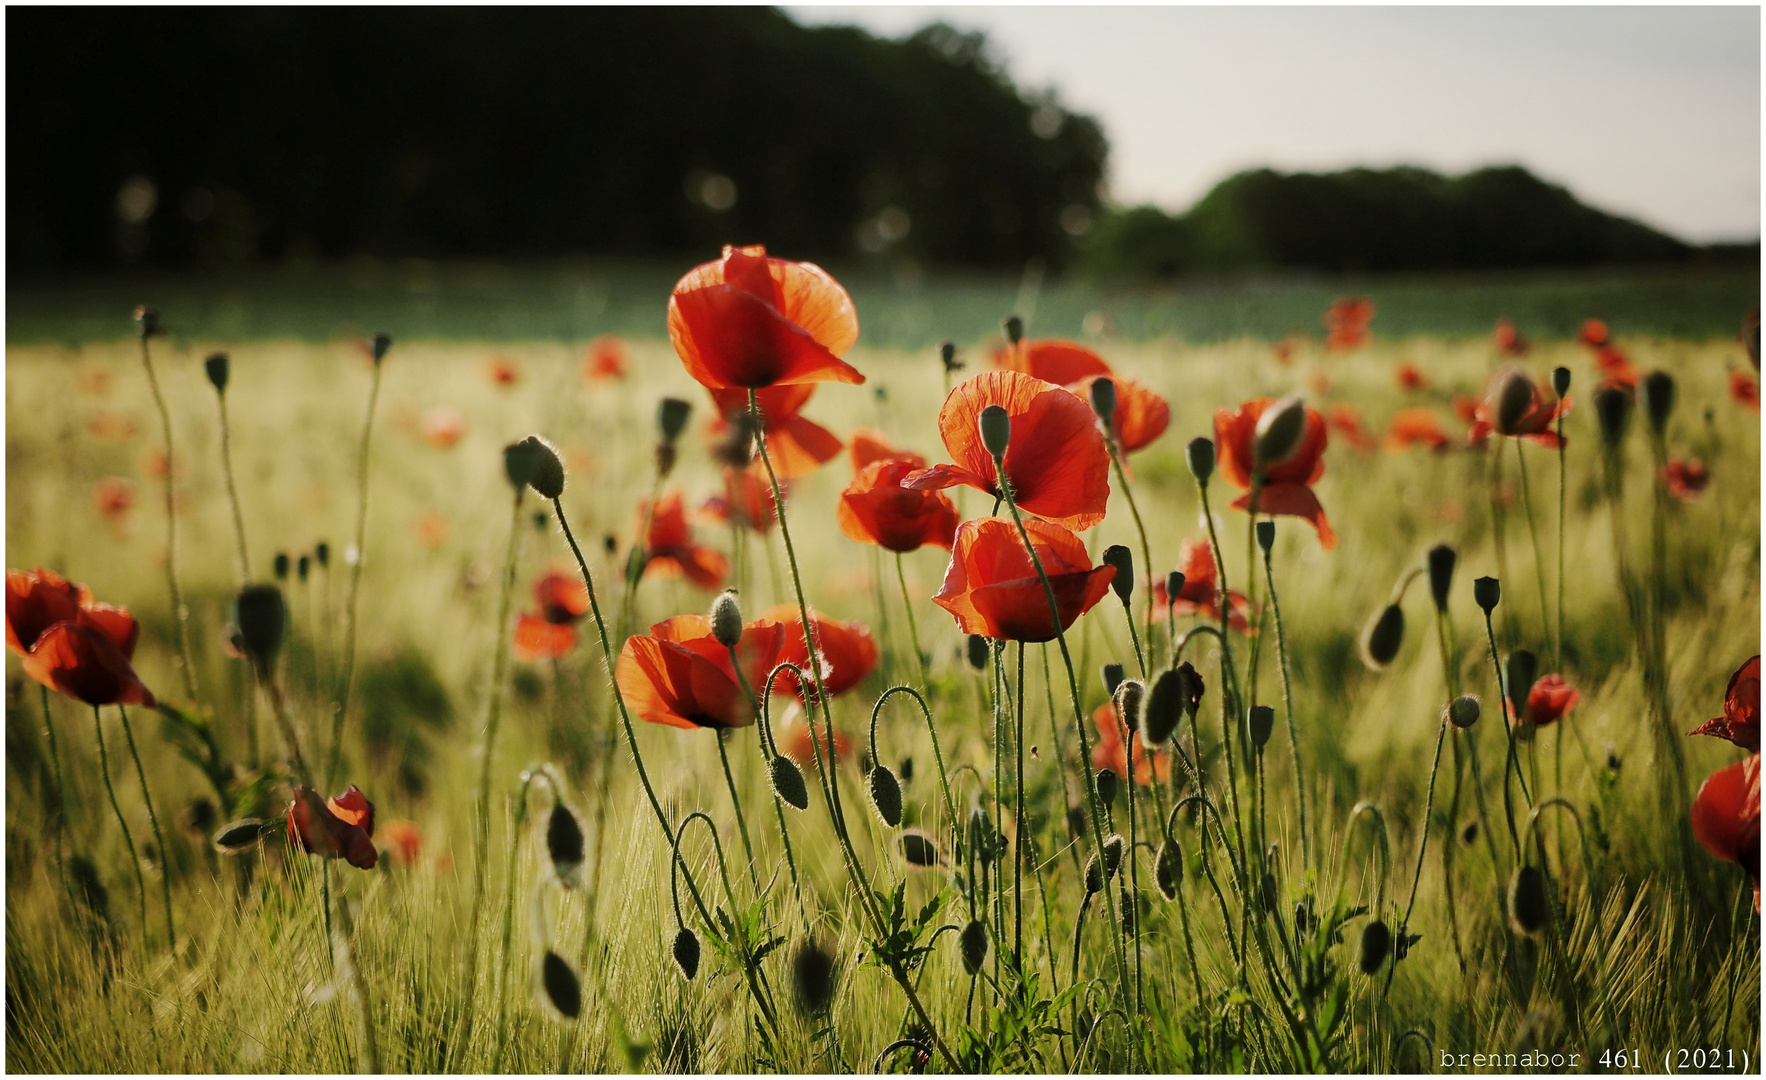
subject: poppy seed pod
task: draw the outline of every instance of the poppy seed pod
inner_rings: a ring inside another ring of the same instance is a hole
[[[1103,849],[1103,858],[1107,875],[1113,877],[1120,866],[1125,849],[1125,839],[1119,834],[1112,834],[1104,840]]]
[[[1480,577],[1474,581],[1474,599],[1482,611],[1488,616],[1499,605],[1501,597],[1501,588],[1499,579],[1492,577]]]
[[[1095,784],[1098,797],[1106,808],[1113,807],[1118,791],[1118,777],[1114,770],[1107,768],[1097,770],[1095,777]]]
[[[581,1014],[582,1000],[580,978],[570,964],[556,952],[548,949],[541,961],[539,975],[540,988],[544,999],[559,1016],[565,1019],[575,1019]]]
[[[682,399],[671,397],[665,397],[659,402],[657,414],[657,423],[663,442],[673,444],[684,429],[692,410],[691,403]]]
[[[1160,846],[1156,854],[1154,870],[1156,886],[1161,894],[1168,902],[1176,899],[1181,886],[1183,867],[1181,850],[1177,841],[1168,838]]]
[[[134,313],[134,319],[137,325],[138,334],[142,339],[163,334],[164,332],[157,309],[146,305],[142,305],[137,307]]]
[[[979,433],[984,447],[996,460],[1003,458],[1008,448],[1011,435],[1011,416],[1003,407],[996,405],[989,405],[981,412],[978,422]]]
[[[1447,718],[1455,727],[1463,730],[1468,729],[1477,723],[1481,715],[1481,703],[1475,695],[1462,695],[1453,699],[1447,709]]]
[[[1674,378],[1665,371],[1657,370],[1646,375],[1638,386],[1641,402],[1653,433],[1659,436],[1663,433],[1675,404],[1676,388]]]
[[[1114,381],[1105,375],[1093,380],[1089,389],[1089,400],[1101,426],[1108,432],[1113,432],[1113,420],[1117,406],[1117,393]]]
[[[1507,894],[1507,914],[1511,929],[1519,936],[1537,936],[1547,923],[1550,913],[1544,874],[1537,866],[1520,866],[1513,872]]]
[[[1248,715],[1248,725],[1254,746],[1260,750],[1267,744],[1273,732],[1275,720],[1275,714],[1273,708],[1267,705],[1255,705],[1250,708]]]
[[[1399,604],[1390,604],[1365,626],[1360,642],[1362,659],[1368,668],[1375,671],[1384,670],[1396,656],[1403,642],[1405,626],[1404,613]]]
[[[574,812],[562,802],[554,803],[548,819],[545,838],[547,853],[553,874],[561,885],[570,889],[576,885],[579,872],[584,860],[585,840],[582,828]]]
[[[1186,447],[1186,458],[1189,469],[1199,484],[1205,485],[1209,481],[1215,466],[1216,456],[1214,443],[1206,437],[1197,437],[1189,442]]]
[[[986,669],[991,652],[988,639],[981,635],[972,634],[967,636],[966,643],[966,659],[971,668],[978,672]]]
[[[825,1011],[833,999],[835,984],[834,958],[812,939],[801,945],[793,958],[792,965],[793,986],[798,1004],[807,1014],[818,1015]]]
[[[247,586],[238,593],[234,606],[234,622],[238,627],[249,656],[264,668],[273,664],[282,643],[286,614],[284,601],[280,589],[273,585],[264,584]]]
[[[1116,691],[1125,678],[1125,670],[1122,664],[1114,662],[1103,664],[1101,671],[1101,676],[1107,693],[1113,697]]]
[[[985,924],[978,920],[972,920],[960,931],[959,940],[961,956],[965,972],[972,976],[976,975],[982,968],[988,953],[989,940]]]
[[[309,576],[310,568],[310,560],[309,556],[302,554],[296,562],[296,575],[299,581],[305,582]]]
[[[255,818],[246,818],[229,823],[216,833],[211,841],[214,849],[227,854],[240,854],[254,847],[266,832],[265,821]]]
[[[903,811],[901,790],[895,775],[888,767],[879,765],[870,772],[870,790],[873,805],[880,819],[887,827],[894,828],[900,825]]]
[[[1177,670],[1167,669],[1159,674],[1145,698],[1142,706],[1139,727],[1142,743],[1149,747],[1162,747],[1173,735],[1181,722],[1187,699],[1187,679]]]
[[[1297,451],[1305,429],[1306,417],[1303,399],[1298,395],[1291,395],[1269,406],[1258,419],[1254,435],[1254,451],[1259,469],[1283,463]]]
[[[273,574],[277,580],[287,580],[291,563],[290,557],[284,552],[278,552],[273,559],[272,568]]]
[[[1168,606],[1176,603],[1181,597],[1186,580],[1185,575],[1178,571],[1172,571],[1166,575],[1165,581]]]
[[[207,378],[218,394],[224,394],[229,380],[229,355],[221,351],[208,356],[203,364]]]
[[[1126,679],[1118,687],[1113,696],[1113,703],[1122,723],[1131,730],[1139,728],[1145,703],[1146,685],[1138,679]]]
[[[1567,367],[1559,366],[1552,371],[1551,378],[1551,383],[1555,394],[1560,398],[1566,396],[1571,384],[1571,372]]]
[[[675,937],[672,948],[673,956],[678,968],[686,980],[691,981],[695,978],[699,966],[701,951],[699,940],[692,930],[682,926]]]
[[[929,867],[937,865],[939,858],[938,850],[932,839],[923,832],[915,831],[907,831],[900,835],[900,846],[904,859],[911,865],[921,867]]]
[[[1515,716],[1519,718],[1525,715],[1529,695],[1537,676],[1537,656],[1529,650],[1519,649],[1509,655],[1507,665],[1507,695]]]
[[[1271,552],[1275,538],[1275,522],[1268,520],[1260,520],[1255,523],[1255,536],[1260,549],[1267,555]]]
[[[391,347],[393,340],[389,334],[384,332],[377,332],[369,339],[369,344],[371,356],[376,366],[381,364]]]
[[[954,342],[946,341],[939,346],[940,356],[944,371],[948,374],[961,370],[963,365],[955,359],[957,348]]]
[[[558,499],[565,487],[566,474],[562,459],[556,448],[546,439],[538,435],[530,435],[521,441],[529,448],[527,453],[532,457],[528,482],[538,494],[547,499]]]
[[[320,568],[327,568],[329,564],[330,548],[328,543],[322,541],[315,545],[314,554]]]
[[[1010,314],[1003,320],[1002,327],[1005,337],[1010,344],[1016,345],[1024,339],[1024,321],[1018,314]]]
[[[1094,853],[1088,857],[1083,870],[1083,880],[1086,896],[1092,896],[1102,891],[1104,884],[1104,875],[1098,855]]]
[[[1431,594],[1438,611],[1446,612],[1457,557],[1456,550],[1445,544],[1438,544],[1427,552],[1427,568]]]
[[[736,595],[733,590],[726,590],[715,599],[710,612],[713,635],[718,643],[728,648],[735,648],[740,641],[743,631],[742,615]]]
[[[1111,588],[1125,606],[1130,603],[1135,583],[1134,562],[1130,551],[1125,545],[1111,545],[1103,551],[1100,560],[1102,564],[1110,566],[1116,570],[1111,582]]]
[[[1616,449],[1623,441],[1635,403],[1632,393],[1623,387],[1615,385],[1606,385],[1597,390],[1594,395],[1594,404],[1603,443],[1609,450]]]
[[[1365,925],[1362,935],[1360,950],[1360,967],[1363,974],[1372,976],[1380,969],[1391,949],[1392,937],[1389,929],[1382,920],[1376,919]]]
[[[800,811],[807,811],[809,804],[807,786],[802,773],[796,764],[788,758],[781,755],[773,757],[769,767],[771,783],[774,791],[783,801]]]
[[[1495,401],[1494,427],[1497,432],[1505,435],[1515,433],[1520,422],[1533,407],[1538,390],[1531,379],[1523,372],[1517,369],[1509,369],[1503,373],[1492,396]]]

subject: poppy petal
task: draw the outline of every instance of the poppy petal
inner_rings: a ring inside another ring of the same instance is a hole
[[[1288,482],[1271,484],[1259,490],[1257,512],[1261,514],[1295,516],[1300,517],[1312,523],[1317,531],[1321,547],[1328,552],[1336,546],[1337,536],[1329,525],[1322,506],[1310,487],[1299,483]],[[1234,509],[1249,510],[1250,496],[1248,492],[1230,504]]]
[[[570,623],[554,623],[541,616],[523,614],[517,620],[512,644],[516,657],[523,662],[535,662],[560,658],[568,654],[576,643],[576,628]]]
[[[832,381],[858,384],[866,378],[761,298],[728,284],[674,294],[670,301],[668,323],[671,338],[690,375],[711,389],[757,388],[780,384]]]

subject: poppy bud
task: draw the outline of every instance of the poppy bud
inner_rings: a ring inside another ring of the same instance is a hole
[[[1516,718],[1524,716],[1529,694],[1537,675],[1537,657],[1530,650],[1520,649],[1513,652],[1508,656],[1507,671],[1507,695]]]
[[[1098,797],[1106,808],[1112,807],[1116,798],[1118,789],[1118,777],[1114,770],[1106,767],[1097,771],[1095,775],[1095,784]]]
[[[736,595],[733,590],[726,590],[715,599],[710,612],[713,634],[718,643],[728,648],[734,648],[740,641],[743,631],[742,615]]]
[[[228,854],[240,854],[254,847],[266,832],[266,824],[263,820],[255,818],[248,818],[235,821],[225,826],[213,837],[212,844],[218,851]]]
[[[296,576],[301,582],[305,582],[309,578],[311,560],[308,555],[302,554],[296,562]]]
[[[1468,729],[1477,723],[1481,715],[1481,705],[1479,699],[1472,695],[1460,695],[1451,702],[1447,710],[1447,718],[1455,727],[1463,730]]]
[[[574,1019],[580,1015],[582,1002],[580,978],[567,960],[548,948],[540,964],[539,982],[543,998],[562,1019]]]
[[[1107,433],[1113,432],[1113,419],[1117,406],[1117,395],[1115,383],[1111,378],[1104,376],[1093,380],[1089,389],[1089,402],[1100,423]]]
[[[1501,588],[1499,579],[1492,577],[1481,577],[1474,580],[1474,600],[1487,616],[1499,605],[1501,597]]]
[[[1212,441],[1204,437],[1197,437],[1188,443],[1186,449],[1186,458],[1189,469],[1199,484],[1205,485],[1211,476],[1215,465],[1215,447]]]
[[[1431,594],[1438,611],[1446,612],[1453,574],[1457,558],[1456,550],[1445,544],[1438,544],[1429,550],[1427,557],[1427,566]]]
[[[979,433],[984,447],[996,460],[1003,458],[1009,445],[1011,433],[1011,418],[1005,409],[997,405],[989,405],[981,413],[978,422]]]
[[[1258,520],[1255,525],[1255,532],[1256,540],[1260,548],[1266,555],[1271,552],[1275,538],[1275,523],[1270,520]]]
[[[1398,604],[1390,604],[1364,628],[1360,643],[1362,658],[1368,668],[1377,671],[1385,669],[1396,656],[1403,642],[1405,624],[1403,610]]]
[[[603,548],[605,553],[610,556],[616,553],[618,548],[618,539],[612,534],[606,534],[603,538]]]
[[[278,580],[287,580],[291,563],[290,557],[285,552],[278,552],[274,557],[272,567],[274,576]]]
[[[1104,877],[1098,854],[1094,853],[1088,857],[1083,870],[1083,880],[1086,896],[1092,896],[1102,891],[1104,884]]]
[[[802,943],[792,960],[792,976],[796,999],[803,1010],[813,1015],[819,1014],[826,1010],[834,995],[834,958],[812,939]]]
[[[1121,834],[1112,834],[1104,840],[1103,851],[1103,858],[1107,875],[1113,877],[1119,868],[1125,849],[1125,842]]]
[[[912,783],[914,769],[913,762],[913,758],[911,756],[903,758],[899,767],[901,783]]]
[[[947,374],[951,374],[962,369],[964,364],[956,360],[956,354],[957,348],[954,342],[946,341],[939,346],[940,356],[944,370]]]
[[[506,445],[503,452],[506,479],[518,493],[524,491],[532,479],[538,467],[536,449],[526,439]]]
[[[1171,571],[1166,577],[1167,605],[1175,604],[1180,597],[1185,583],[1185,575],[1177,571]]]
[[[1248,722],[1250,733],[1254,746],[1260,750],[1267,744],[1273,732],[1275,719],[1273,707],[1266,705],[1254,705],[1249,709]]]
[[[1622,768],[1622,760],[1613,747],[1607,747],[1606,768],[1610,771],[1616,773]]]
[[[898,782],[892,771],[885,766],[879,765],[870,772],[870,788],[873,805],[880,819],[890,828],[898,827],[902,819],[902,793]]]
[[[562,802],[554,803],[548,819],[546,834],[546,850],[553,874],[562,886],[572,889],[577,883],[577,877],[584,860],[585,839],[581,826],[574,812]]]
[[[991,653],[988,639],[981,635],[972,634],[967,636],[966,643],[966,658],[969,665],[978,672],[986,669]]]
[[[1567,367],[1559,366],[1554,369],[1551,375],[1551,381],[1554,392],[1560,399],[1566,395],[1571,385],[1571,372]]]
[[[1140,726],[1146,693],[1146,685],[1138,679],[1126,679],[1119,686],[1113,696],[1113,702],[1123,724],[1132,731]]]
[[[657,424],[664,443],[673,444],[684,429],[692,410],[691,403],[682,399],[671,397],[665,397],[659,402],[657,414]]]
[[[1102,564],[1110,566],[1116,570],[1111,582],[1111,587],[1122,603],[1128,606],[1134,589],[1135,579],[1133,556],[1125,545],[1111,545],[1104,550],[1100,560]]]
[[[1616,449],[1624,438],[1635,403],[1632,394],[1622,386],[1608,385],[1597,390],[1594,395],[1594,404],[1603,443],[1609,450]]]
[[[249,585],[238,593],[234,606],[234,622],[238,626],[248,654],[260,665],[267,667],[273,663],[282,642],[286,612],[282,594],[275,585]]]
[[[1507,435],[1515,432],[1520,422],[1533,407],[1537,393],[1537,389],[1531,379],[1522,371],[1511,368],[1503,373],[1492,396],[1495,402],[1495,428],[1497,432]]]
[[[1365,975],[1372,976],[1378,971],[1385,961],[1391,949],[1392,937],[1389,929],[1382,920],[1375,919],[1365,926],[1362,934],[1360,952],[1360,968]]]
[[[1306,934],[1307,925],[1307,911],[1305,902],[1296,902],[1294,914],[1294,928],[1297,936]]]
[[[1260,893],[1264,910],[1273,913],[1279,901],[1277,882],[1275,876],[1272,872],[1265,872],[1260,881]]]
[[[1277,465],[1291,457],[1299,447],[1305,428],[1306,418],[1303,400],[1299,395],[1291,395],[1268,407],[1260,417],[1255,428],[1254,454],[1259,468]]]
[[[164,334],[157,309],[146,305],[141,305],[136,308],[134,316],[139,336],[143,339]]]
[[[391,336],[384,332],[378,332],[372,336],[369,343],[371,355],[375,365],[379,366],[390,349],[392,342]]]
[[[1183,867],[1181,850],[1177,841],[1168,839],[1160,845],[1156,855],[1154,869],[1156,886],[1161,894],[1168,902],[1176,899],[1181,886]]]
[[[1460,837],[1462,844],[1468,848],[1475,844],[1478,836],[1478,823],[1475,821],[1470,821],[1461,832]]]
[[[528,435],[521,444],[527,446],[531,461],[528,482],[538,494],[547,499],[556,499],[560,497],[565,485],[565,470],[561,457],[555,447],[546,439],[538,435]]]
[[[1101,676],[1107,693],[1113,696],[1125,677],[1125,670],[1122,664],[1114,662],[1103,664],[1101,671]]]
[[[962,961],[966,973],[974,976],[981,970],[988,952],[989,940],[985,924],[978,920],[972,920],[960,931],[959,940]]]
[[[1511,879],[1507,895],[1507,913],[1511,929],[1518,935],[1535,936],[1546,926],[1550,914],[1544,874],[1537,866],[1521,866],[1516,869]]]
[[[675,937],[672,948],[673,956],[677,966],[686,980],[690,981],[695,978],[699,965],[701,953],[699,940],[692,930],[682,926]]]
[[[1142,705],[1139,727],[1142,743],[1149,747],[1162,747],[1173,735],[1181,722],[1187,696],[1187,680],[1178,670],[1166,669],[1156,678]]]
[[[967,821],[966,835],[969,848],[985,857],[992,847],[991,843],[993,832],[990,822],[984,810],[977,806],[972,808]]]
[[[218,815],[214,803],[204,797],[199,796],[188,805],[182,817],[181,823],[186,831],[199,835],[204,835],[212,828]]]
[[[1009,343],[1015,346],[1023,340],[1024,334],[1024,323],[1022,318],[1016,314],[1010,314],[1004,320],[1002,325],[1005,336]]]
[[[939,858],[937,847],[931,838],[924,833],[916,830],[902,832],[900,839],[900,846],[904,859],[911,865],[921,867],[929,867],[937,865]]]
[[[1125,936],[1132,936],[1135,932],[1136,905],[1128,890],[1125,888],[1119,891],[1119,905],[1122,931]]]
[[[328,543],[322,541],[315,545],[315,554],[318,564],[321,568],[327,568],[329,563],[330,549]]]
[[[801,770],[792,760],[782,755],[773,757],[769,767],[771,783],[774,791],[783,801],[800,811],[807,811],[809,804],[807,786]]]
[[[219,394],[224,394],[229,380],[229,355],[221,351],[208,356],[204,363],[205,372],[209,381]]]
[[[1643,378],[1639,386],[1641,401],[1653,433],[1659,436],[1663,433],[1676,399],[1676,390],[1674,378],[1665,371],[1658,370],[1650,373]]]

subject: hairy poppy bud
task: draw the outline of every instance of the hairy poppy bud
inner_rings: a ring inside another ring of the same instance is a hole
[[[1360,968],[1365,975],[1372,976],[1378,971],[1385,961],[1391,949],[1392,937],[1389,929],[1382,920],[1376,919],[1365,925],[1362,935],[1360,950]]]
[[[538,435],[529,435],[518,444],[526,448],[524,452],[527,456],[527,482],[538,494],[547,499],[556,499],[560,497],[565,486],[565,469],[561,457],[555,447],[546,439]]]
[[[1447,710],[1447,718],[1455,727],[1463,730],[1468,729],[1477,723],[1481,715],[1481,703],[1475,695],[1462,695],[1453,699]]]
[[[1617,448],[1624,439],[1635,403],[1631,392],[1621,386],[1607,385],[1597,390],[1594,395],[1594,403],[1603,443],[1609,450]]]
[[[941,361],[945,372],[950,375],[962,369],[964,364],[956,360],[957,347],[954,342],[944,341],[939,348]]]
[[[985,858],[992,850],[993,829],[985,811],[977,805],[971,809],[966,826],[966,835],[969,848]]]
[[[1269,406],[1260,417],[1255,428],[1254,454],[1259,468],[1282,464],[1297,451],[1305,429],[1306,417],[1303,399],[1298,395],[1291,395]]]
[[[1117,393],[1114,381],[1106,375],[1093,380],[1089,389],[1089,402],[1101,426],[1108,432],[1113,433],[1113,419],[1117,406]]]
[[[833,998],[835,986],[834,958],[812,938],[800,946],[792,961],[792,976],[796,999],[800,1007],[809,1014],[818,1015],[826,1010]]]
[[[903,810],[901,789],[893,772],[886,766],[879,765],[870,772],[870,789],[873,805],[879,817],[887,827],[894,828],[900,826]]]
[[[1168,605],[1175,604],[1180,597],[1185,584],[1185,575],[1177,571],[1168,572],[1165,580]]]
[[[1566,395],[1571,385],[1571,372],[1567,367],[1559,366],[1552,371],[1551,381],[1554,392],[1560,399]]]
[[[1431,595],[1438,610],[1446,612],[1457,557],[1456,550],[1445,544],[1438,544],[1427,552],[1427,566]]]
[[[1101,892],[1104,886],[1104,875],[1098,855],[1094,853],[1088,857],[1083,869],[1083,881],[1086,895],[1090,896]]]
[[[1161,894],[1168,902],[1176,899],[1181,885],[1183,871],[1182,854],[1178,842],[1167,838],[1160,846],[1156,855],[1154,869],[1156,885]]]
[[[1126,846],[1123,837],[1119,834],[1112,834],[1104,840],[1103,849],[1103,856],[1105,869],[1108,876],[1113,877],[1116,873],[1121,863]]]
[[[1254,746],[1260,750],[1267,744],[1274,730],[1275,714],[1273,708],[1267,705],[1255,705],[1250,708],[1248,716],[1248,725]]]
[[[1256,540],[1260,548],[1266,555],[1271,552],[1276,534],[1275,523],[1270,520],[1258,520],[1255,525],[1255,532]]]
[[[393,340],[389,334],[384,332],[377,332],[370,338],[369,345],[372,359],[377,367],[381,364],[391,347]]]
[[[1119,891],[1119,905],[1121,924],[1123,935],[1132,937],[1135,932],[1136,906],[1128,890],[1124,888]]]
[[[253,848],[268,831],[265,821],[255,818],[245,818],[230,823],[219,830],[212,839],[212,844],[216,850],[229,854],[240,854]]]
[[[692,930],[682,926],[675,937],[672,949],[674,960],[685,979],[691,982],[695,977],[700,963],[701,951],[699,940]]]
[[[581,1014],[582,1000],[580,978],[570,963],[557,953],[548,949],[541,960],[539,972],[539,981],[542,999],[563,1019],[574,1019]]]
[[[1511,368],[1502,374],[1492,395],[1494,407],[1494,427],[1499,434],[1514,435],[1520,422],[1533,407],[1537,394],[1537,388],[1529,377],[1522,371]]]
[[[1545,926],[1549,918],[1550,911],[1544,874],[1537,866],[1520,866],[1513,872],[1507,894],[1507,914],[1511,929],[1517,934],[1525,936],[1536,936]]]
[[[1009,343],[1015,346],[1023,340],[1024,334],[1024,321],[1018,314],[1010,314],[1003,321],[1002,326],[1004,334]]]
[[[969,665],[977,672],[985,670],[990,659],[991,649],[987,638],[981,635],[972,634],[967,636],[966,643],[966,658]]]
[[[523,492],[531,481],[538,466],[536,458],[536,449],[525,439],[505,446],[503,454],[506,479],[518,493]]]
[[[229,356],[224,352],[217,352],[207,357],[204,363],[204,367],[207,378],[218,394],[224,394],[229,380]]]
[[[1474,580],[1474,599],[1487,616],[1499,605],[1501,597],[1501,588],[1499,579],[1492,577],[1481,577]]]
[[[734,648],[740,641],[743,631],[742,615],[736,595],[733,590],[726,590],[715,599],[710,612],[713,634],[718,643],[728,648]]]
[[[1141,741],[1148,747],[1162,747],[1172,736],[1180,724],[1185,710],[1188,686],[1186,678],[1177,670],[1167,669],[1159,674],[1143,702],[1139,726]]]
[[[1101,671],[1101,676],[1107,693],[1113,696],[1125,677],[1125,670],[1122,664],[1114,662],[1103,664]]]
[[[1653,433],[1659,436],[1663,433],[1676,401],[1676,388],[1674,378],[1666,371],[1656,370],[1643,377],[1639,387],[1641,402]]]
[[[267,667],[273,663],[282,643],[286,613],[283,598],[279,588],[273,585],[250,585],[240,591],[235,600],[234,609],[234,622],[238,627],[247,652],[258,664]]]
[[[164,332],[157,309],[147,305],[140,305],[135,309],[134,316],[140,338],[144,339],[163,334]]]
[[[807,811],[809,804],[807,786],[801,770],[792,760],[782,755],[773,758],[769,766],[770,777],[773,790],[784,802],[800,811]]]
[[[659,402],[657,414],[657,423],[663,442],[672,445],[684,429],[692,410],[691,403],[682,399],[671,397],[665,397]]]
[[[962,962],[966,973],[974,976],[981,970],[988,953],[989,939],[985,924],[978,920],[972,920],[960,931],[959,940]]]
[[[561,801],[553,805],[548,819],[545,838],[547,853],[553,875],[564,888],[573,888],[578,882],[578,875],[584,860],[585,841],[583,830],[574,812]]]
[[[1113,567],[1115,572],[1110,584],[1112,589],[1125,606],[1129,604],[1135,586],[1135,576],[1133,558],[1128,548],[1123,545],[1111,545],[1103,551],[1100,561],[1105,565]]]
[[[1106,808],[1113,807],[1118,791],[1118,777],[1114,770],[1106,767],[1097,771],[1095,775],[1095,784],[1099,800]]]
[[[287,553],[279,552],[274,556],[272,566],[273,574],[277,580],[286,580],[289,574],[291,560]]]
[[[1530,691],[1537,677],[1537,656],[1529,650],[1521,649],[1513,652],[1508,656],[1507,671],[1507,693],[1514,715],[1518,718],[1524,717]]]
[[[1011,418],[1005,409],[997,405],[989,405],[981,413],[978,422],[979,433],[984,447],[996,460],[1002,458],[1007,451],[1011,435]]]
[[[1399,604],[1390,604],[1366,625],[1360,641],[1362,658],[1366,666],[1372,670],[1379,671],[1385,669],[1396,656],[1403,642],[1405,626],[1404,613]]]
[[[1206,437],[1197,437],[1188,443],[1186,449],[1186,458],[1189,469],[1199,484],[1206,485],[1214,470],[1216,457],[1214,443]]]
[[[1113,703],[1122,723],[1132,731],[1141,725],[1141,717],[1144,707],[1146,692],[1146,685],[1138,679],[1126,679],[1118,687],[1113,696]]]
[[[904,859],[913,866],[924,867],[936,866],[939,861],[939,855],[936,845],[932,839],[924,833],[917,830],[911,830],[902,832],[899,842]]]
[[[315,545],[314,554],[320,568],[328,568],[330,553],[330,548],[328,543],[322,541]]]

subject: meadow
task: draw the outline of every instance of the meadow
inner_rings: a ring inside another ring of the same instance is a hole
[[[647,295],[615,298],[625,376],[591,376],[582,342],[510,325],[481,338],[398,336],[380,360],[356,337],[188,334],[162,299],[168,334],[146,340],[175,440],[169,466],[177,548],[168,550],[161,424],[124,306],[111,333],[8,328],[7,566],[51,568],[141,621],[134,668],[162,708],[97,709],[109,761],[101,764],[92,708],[7,667],[7,1068],[18,1071],[1034,1071],[1443,1071],[1444,1054],[1545,1054],[1540,1071],[1655,1071],[1685,1049],[1719,1072],[1760,1067],[1757,770],[1751,869],[1712,857],[1687,818],[1704,778],[1744,759],[1738,745],[1683,734],[1723,713],[1730,677],[1760,650],[1759,416],[1734,390],[1758,380],[1744,347],[1702,313],[1680,334],[1622,331],[1611,344],[1638,375],[1672,374],[1672,402],[1646,377],[1621,438],[1607,440],[1593,401],[1612,360],[1574,334],[1596,307],[1522,324],[1532,348],[1506,357],[1484,329],[1387,333],[1329,348],[1308,327],[1198,341],[1137,324],[1086,346],[1169,404],[1169,426],[1149,444],[1109,473],[1108,514],[1080,534],[1090,565],[1120,544],[1134,565],[1128,602],[1107,591],[1056,640],[975,645],[933,598],[952,556],[934,544],[895,558],[844,533],[835,509],[855,472],[848,448],[788,485],[783,532],[715,521],[703,504],[727,491],[712,401],[660,335],[669,280]],[[876,668],[810,712],[777,687],[760,725],[687,730],[620,717],[595,619],[604,616],[611,647],[674,615],[707,613],[720,591],[652,571],[626,593],[647,499],[680,491],[695,543],[734,558],[726,579],[750,625],[803,591],[818,614],[868,626]],[[928,326],[873,335],[859,294],[858,385],[820,384],[801,414],[842,439],[869,428],[932,464],[951,460],[939,414],[951,386],[992,369],[1004,299],[919,309]],[[1264,550],[1222,464],[1199,486],[1191,439],[1216,437],[1217,411],[1299,391],[1329,436],[1313,491],[1337,540],[1282,512]],[[374,804],[374,869],[302,852],[283,823],[297,779],[289,735],[325,775],[342,683],[351,686],[328,797],[355,783]],[[1497,432],[1471,444],[1456,399],[1499,407],[1511,364],[1549,391],[1554,368],[1571,374],[1564,453]],[[1106,681],[1127,676],[1126,720],[1174,717],[1145,786],[1098,777],[1090,751],[1123,733]],[[573,631],[558,657],[507,655],[539,580],[588,573],[600,611],[537,597],[544,622]],[[1219,604],[1147,608],[1148,589],[1180,568],[1222,574],[1255,634],[1222,625]],[[556,502],[512,481],[504,448],[533,433],[553,443],[567,480]],[[1552,673],[1580,695],[1561,717],[1507,723],[1506,704]],[[280,587],[273,647],[237,599],[244,579]],[[230,355],[224,396],[237,526],[207,356]],[[187,693],[166,569],[174,553],[196,694]],[[1427,409],[1445,438],[1392,446],[1393,420]],[[786,806],[769,743],[796,757],[807,810]],[[1099,303],[1050,293],[1028,339]],[[1015,519],[993,494],[950,489],[963,518]],[[1177,644],[1203,685],[1199,705],[1171,706]],[[820,768],[806,724],[828,719],[843,744],[836,767]],[[678,442],[658,435],[658,404],[671,396],[693,405]],[[875,764],[900,787],[896,822],[877,811]],[[1109,834],[1127,838],[1115,876],[1088,870]],[[925,337],[956,339],[962,370],[949,373]],[[1501,579],[1489,624],[1474,580]],[[1220,562],[1185,560],[1213,532]]]

